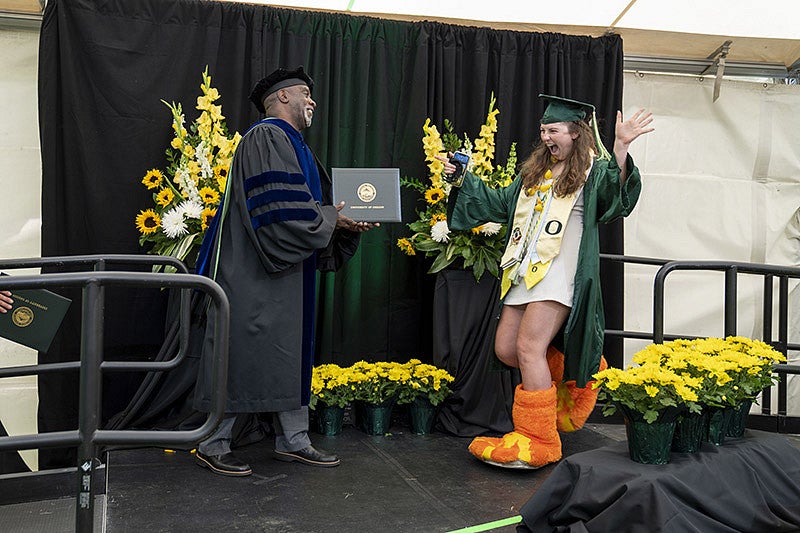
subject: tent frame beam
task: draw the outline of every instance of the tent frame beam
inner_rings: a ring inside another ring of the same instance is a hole
[[[716,58],[700,59],[694,59],[675,57],[664,57],[633,55],[624,55],[624,70],[665,73],[688,74],[702,76],[712,69],[719,62]],[[788,68],[780,63],[724,61],[724,76],[731,76],[781,78],[786,78],[789,74]]]

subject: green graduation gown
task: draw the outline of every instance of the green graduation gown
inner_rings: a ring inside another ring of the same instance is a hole
[[[611,161],[595,160],[584,187],[584,199],[583,230],[575,279],[573,302],[569,316],[564,326],[565,381],[574,379],[580,387],[592,379],[592,374],[597,372],[602,351],[605,325],[600,282],[599,233],[597,224],[610,222],[630,214],[638,199],[641,188],[641,177],[629,155],[626,163],[627,177],[625,183],[620,184],[620,169],[614,157]],[[466,230],[488,222],[512,224],[517,202],[522,184],[521,174],[507,188],[491,189],[479,178],[468,172],[462,186],[451,191],[448,201],[448,225],[451,230]]]

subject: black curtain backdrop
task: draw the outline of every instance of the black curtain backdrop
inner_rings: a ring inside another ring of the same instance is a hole
[[[439,126],[446,117],[471,137],[478,135],[492,92],[500,109],[497,153],[503,162],[512,141],[517,141],[520,159],[529,155],[543,108],[538,93],[554,94],[595,103],[607,145],[613,138],[614,117],[622,99],[622,42],[618,36],[587,37],[505,31],[424,22],[414,23],[223,2],[179,0],[49,0],[41,28],[39,73],[39,112],[42,161],[42,256],[87,254],[142,253],[133,217],[153,201],[139,180],[149,168],[166,168],[164,152],[172,138],[170,112],[160,100],[182,102],[188,124],[196,118],[195,104],[205,66],[219,91],[229,130],[243,132],[260,117],[246,97],[254,83],[277,67],[304,65],[315,79],[316,120],[305,136],[326,166],[400,167],[402,175],[425,178],[421,136],[426,116]],[[348,365],[360,359],[404,361],[414,356],[429,361],[432,341],[431,306],[434,278],[426,273],[431,263],[422,257],[407,257],[395,247],[396,240],[409,234],[404,224],[390,224],[364,235],[359,252],[341,272],[320,278],[319,361]],[[160,291],[109,289],[105,312],[105,358],[110,359],[153,357],[164,337],[166,298]],[[40,375],[39,429],[43,432],[77,428],[77,375]],[[49,353],[40,355],[40,363],[79,359],[80,348],[80,293],[64,291],[75,303]],[[142,376],[114,375],[104,379],[104,415],[105,420],[129,402]],[[621,270],[604,274],[609,328],[622,325]],[[604,252],[622,253],[622,225],[607,226],[601,240]],[[74,463],[69,451],[41,450],[41,468]],[[403,192],[403,220],[412,221],[421,199],[407,189]]]

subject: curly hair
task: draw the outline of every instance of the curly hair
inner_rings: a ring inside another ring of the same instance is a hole
[[[563,197],[576,192],[584,183],[593,158],[596,152],[593,133],[589,125],[582,121],[566,122],[570,134],[578,133],[574,141],[573,148],[565,162],[564,172],[555,181],[553,191],[556,196]],[[521,171],[523,178],[523,187],[527,189],[537,185],[544,181],[544,174],[552,165],[549,149],[545,143],[540,141],[534,145],[533,153],[521,164]]]

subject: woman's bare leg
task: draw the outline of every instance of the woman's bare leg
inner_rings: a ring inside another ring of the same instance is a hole
[[[546,389],[551,386],[551,378],[546,356],[548,347],[568,316],[570,308],[554,301],[541,301],[519,306],[503,306],[495,340],[495,354],[506,365],[521,369],[524,390],[537,390]]]
[[[517,356],[517,338],[525,309],[525,305],[517,306],[503,305],[500,318],[495,336],[495,353],[499,360],[505,364],[513,368],[519,368],[519,362]]]
[[[548,347],[569,315],[570,308],[560,303],[553,301],[530,302],[526,307],[520,322],[516,342],[516,356],[522,376],[523,388],[528,391],[549,389],[553,383],[546,357]]]

